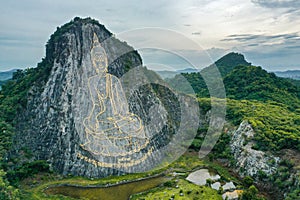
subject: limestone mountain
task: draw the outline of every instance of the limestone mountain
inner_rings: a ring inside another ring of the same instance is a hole
[[[170,90],[158,84],[160,79],[156,74],[143,67],[140,55],[133,48],[117,39],[102,25],[98,22],[89,18],[83,19],[77,17],[70,22],[58,28],[46,45],[46,56],[37,68],[15,74],[10,84],[4,87],[3,94],[8,94],[12,91],[19,95],[14,97],[14,101],[19,105],[17,110],[11,113],[10,118],[4,119],[15,126],[15,135],[12,147],[7,158],[15,162],[14,168],[23,162],[39,160],[46,160],[52,169],[63,174],[70,174],[91,177],[100,177],[127,172],[135,172],[148,170],[160,163],[160,159],[169,152],[164,151],[179,127],[180,114],[184,111],[179,98]],[[4,96],[2,100],[4,106],[8,101]],[[29,156],[24,157],[24,152],[31,152]]]
[[[270,101],[279,102],[286,105],[292,109],[297,109],[299,104],[300,92],[299,86],[298,86],[289,80],[284,78],[278,77],[273,73],[270,73],[260,67],[251,66],[251,63],[247,62],[242,54],[234,53],[229,53],[215,62],[215,66],[219,71],[224,83],[227,97],[240,100],[245,99],[249,100]],[[205,68],[199,73],[182,73],[167,81],[172,85],[174,85],[180,88],[177,84],[183,79],[185,79],[189,81],[195,92],[200,97],[209,97],[209,91],[205,82],[202,76],[204,73],[208,77],[212,70],[212,65],[206,68]],[[216,77],[212,73],[211,78],[213,79]],[[182,88],[183,91],[188,91],[184,88]]]
[[[219,87],[213,82],[217,82],[214,80],[217,79],[223,78],[232,71],[235,67],[240,66],[247,66],[252,64],[248,62],[247,62],[242,54],[232,52],[228,54],[222,57],[210,66],[206,67],[199,72],[186,73],[182,73],[178,75],[177,75],[173,78],[167,79],[167,82],[172,86],[182,91],[188,91],[187,88],[182,88],[184,87],[179,84],[183,81],[186,80],[190,83],[196,94],[201,97],[208,97],[210,96],[209,91],[205,82],[203,75],[209,79],[205,81],[210,81],[211,86],[215,85],[215,88]],[[218,72],[215,71],[218,70]]]
[[[248,62],[245,59],[244,55],[243,55],[239,53],[231,52],[222,57],[218,60],[215,63],[215,64],[220,72],[221,76],[223,77],[225,76],[232,71],[235,67],[240,65],[243,66],[249,66],[252,64]],[[208,69],[203,69],[206,70]]]

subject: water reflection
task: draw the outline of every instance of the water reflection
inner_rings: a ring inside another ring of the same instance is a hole
[[[127,183],[106,187],[94,187],[72,186],[63,186],[63,185],[47,188],[44,192],[49,195],[58,195],[58,194],[71,197],[78,199],[101,200],[127,200],[133,194],[139,193],[156,187],[171,179],[168,177],[153,177],[155,178],[150,178],[138,181]]]

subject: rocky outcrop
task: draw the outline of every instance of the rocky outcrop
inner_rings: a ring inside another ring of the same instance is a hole
[[[242,192],[242,190],[235,190],[232,192],[225,192],[222,196],[223,199],[226,200],[236,200],[240,199],[239,197],[241,196]]]
[[[158,84],[159,79],[146,83],[147,74],[156,77],[153,73],[142,67],[142,61],[140,55],[131,47],[115,38],[105,27],[94,20],[75,18],[74,20],[58,29],[51,37],[47,45],[45,62],[50,65],[48,77],[44,83],[34,83],[28,95],[27,107],[19,113],[16,123],[16,134],[10,157],[22,156],[22,149],[27,149],[32,152],[31,160],[47,160],[51,167],[60,173],[93,177],[99,177],[130,172],[136,172],[148,170],[157,165],[165,154],[175,152],[163,152],[166,145],[175,137],[180,125],[180,117],[188,101],[184,104],[180,104],[182,98],[177,96],[170,90]],[[186,118],[187,126],[198,125],[197,119]],[[134,71],[126,79],[124,74],[130,70]],[[198,113],[197,109],[190,112]],[[188,139],[180,137],[184,141]]]
[[[236,161],[236,166],[238,166],[240,175],[245,176],[245,175],[256,176],[260,171],[265,173],[267,175],[273,174],[276,170],[279,162],[279,158],[272,155],[269,155],[265,152],[253,149],[252,150],[253,143],[252,139],[255,133],[251,125],[247,121],[243,121],[238,128],[238,129],[233,132],[231,142],[230,144],[231,150]]]

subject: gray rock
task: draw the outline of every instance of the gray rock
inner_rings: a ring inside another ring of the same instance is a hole
[[[211,183],[211,188],[217,190],[219,190],[221,186],[220,182],[216,182],[212,184]]]
[[[237,189],[236,188],[233,182],[229,181],[231,182],[226,182],[225,185],[222,186],[224,192],[225,191],[229,191]]]
[[[254,130],[251,126],[247,121],[243,121],[237,130],[233,132],[231,141],[230,146],[238,167],[242,168],[244,169],[239,171],[242,176],[247,175],[253,176],[257,175],[260,170],[269,175],[273,174],[276,170],[279,162],[279,158],[272,155],[268,155],[262,151],[252,149],[253,144],[255,144],[251,140],[255,134]],[[275,162],[270,162],[273,160]],[[246,140],[248,141],[246,144]]]

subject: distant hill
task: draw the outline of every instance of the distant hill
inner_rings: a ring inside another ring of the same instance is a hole
[[[261,68],[262,67],[251,66],[251,63],[247,62],[242,54],[236,53],[229,53],[215,62],[215,64],[219,70],[224,82],[227,97],[233,99],[241,100],[243,99],[248,100],[269,101],[273,101],[287,105],[292,109],[296,109],[300,104],[300,88],[288,79],[278,77],[273,73],[269,73]],[[170,85],[183,91],[187,91],[186,87],[182,89],[180,84],[183,78],[187,79],[193,88],[195,93],[200,97],[209,97],[209,92],[205,82],[201,74],[205,73],[208,74],[212,73],[213,69],[212,65],[206,68],[205,68],[199,73],[182,73],[181,76],[177,75],[172,79],[167,80]]]
[[[161,71],[155,71],[160,77],[164,79],[168,78],[172,78],[176,76],[178,74],[180,74],[180,72],[174,71],[163,70]]]
[[[17,71],[17,69],[12,69],[12,70],[0,72],[0,89],[1,91],[1,86],[8,80],[12,78],[13,74],[13,73]]]
[[[4,81],[12,78],[13,73],[17,71],[17,69],[12,69],[12,70],[0,72],[0,81]]]
[[[183,92],[190,91],[186,88],[182,88],[181,84],[184,78],[188,80],[193,88],[195,93],[199,95],[201,97],[209,97],[209,92],[207,88],[206,84],[202,76],[200,75],[202,74],[206,74],[207,77],[211,77],[215,76],[214,71],[214,66],[216,66],[218,69],[222,77],[226,76],[229,73],[237,66],[241,66],[245,65],[246,66],[251,65],[251,63],[247,62],[242,54],[233,52],[231,52],[218,60],[214,63],[215,65],[211,65],[201,70],[201,74],[200,73],[196,72],[186,73],[181,73],[181,75],[177,75],[173,78],[167,80],[168,83],[175,88],[180,90]],[[211,74],[213,75],[208,75]]]
[[[232,52],[224,56],[215,62],[215,64],[219,70],[222,77],[226,76],[229,73],[237,66],[241,65],[242,66],[250,66],[251,64],[251,63],[246,61],[244,55],[243,55],[239,53]],[[210,67],[207,68],[203,70],[206,70]]]
[[[193,68],[184,68],[186,69],[176,70],[177,71],[161,70],[161,71],[159,70],[155,72],[161,76],[161,78],[165,79],[168,78],[172,78],[176,76],[177,74],[184,73],[189,73],[198,72],[198,70]]]
[[[189,73],[198,72],[200,71],[194,68],[185,68],[187,69],[177,70],[177,72],[182,73]]]
[[[297,80],[300,80],[300,70],[290,70],[286,71],[278,71],[274,72],[278,77],[289,78]]]
[[[239,53],[232,52],[228,54],[227,54],[218,60],[214,63],[218,68],[219,71],[222,77],[223,77],[227,74],[233,70],[233,68],[239,65],[243,65],[248,66],[252,64],[248,62],[245,59],[244,55],[243,55]],[[172,71],[165,70],[161,71],[156,71],[163,79],[176,77],[175,76],[178,74],[185,73],[191,74],[189,73],[197,73],[198,71],[197,69],[191,68],[185,68],[187,69]],[[203,73],[209,73],[209,72],[213,67],[213,65],[207,67],[202,70]]]

